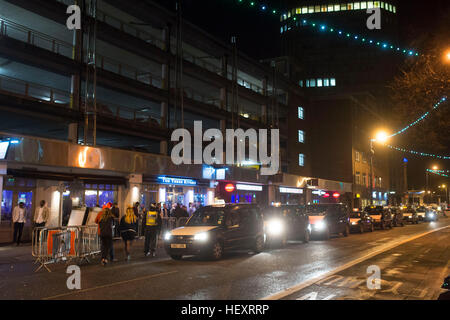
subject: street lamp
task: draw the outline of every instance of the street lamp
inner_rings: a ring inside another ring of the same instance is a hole
[[[446,63],[450,63],[450,49],[446,51],[444,55],[444,60]]]
[[[373,187],[374,189],[373,182],[373,157],[375,153],[373,145],[374,142],[377,142],[383,144],[389,139],[389,136],[385,131],[381,130],[375,134],[375,139],[370,139],[370,202],[372,206],[373,204]]]

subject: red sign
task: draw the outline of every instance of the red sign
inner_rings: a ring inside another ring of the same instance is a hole
[[[226,191],[231,193],[232,192],[235,190],[235,186],[232,184],[227,184],[225,187],[225,189]]]

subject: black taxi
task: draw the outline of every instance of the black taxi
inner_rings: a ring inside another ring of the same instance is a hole
[[[219,205],[206,206],[197,210],[187,222],[185,226],[168,231],[163,235],[164,239],[164,247],[169,256],[173,259],[177,260],[181,259],[184,255],[199,255],[212,258],[215,260],[221,259],[225,251],[235,249],[247,249],[258,253],[262,251],[265,245],[264,228],[264,221],[260,210],[257,205],[249,204],[221,204]]]
[[[367,206],[364,211],[369,215],[370,215],[373,220],[374,225],[379,228],[383,230],[388,229],[392,229],[393,227],[393,220],[392,215],[389,209],[386,209],[382,206]]]
[[[367,213],[360,209],[356,208],[351,212],[350,213],[350,231],[352,232],[363,233],[367,231],[372,232],[374,231],[374,227],[373,220]]]

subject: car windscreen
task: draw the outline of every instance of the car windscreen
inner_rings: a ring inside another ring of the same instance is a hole
[[[222,208],[201,208],[195,212],[185,225],[188,226],[219,226],[224,224],[225,216],[225,210]]]
[[[337,206],[321,205],[310,205],[306,207],[306,212],[308,216],[324,216],[332,212],[334,212],[338,210]]]
[[[270,218],[278,217],[282,216],[282,208],[278,207],[270,207],[265,209],[264,209],[262,213],[263,213],[263,216],[266,220]]]

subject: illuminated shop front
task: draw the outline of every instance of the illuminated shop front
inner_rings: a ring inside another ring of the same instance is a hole
[[[264,189],[262,185],[240,182],[222,181],[217,184],[216,192],[221,199],[225,200],[226,203],[256,203],[261,204],[265,203],[263,197],[264,199]]]
[[[280,186],[278,189],[279,196],[277,198],[281,204],[303,204],[305,203],[304,190],[299,188],[285,187]]]
[[[188,207],[190,203],[194,203],[198,206],[205,206],[213,203],[214,199],[214,189],[210,187],[210,182],[202,179],[194,179],[185,177],[167,176],[151,176],[145,178],[144,187],[150,190],[150,192],[146,192],[146,199],[152,199],[151,202],[165,203],[170,207],[176,203],[184,205]],[[145,200],[145,204],[149,201]]]

